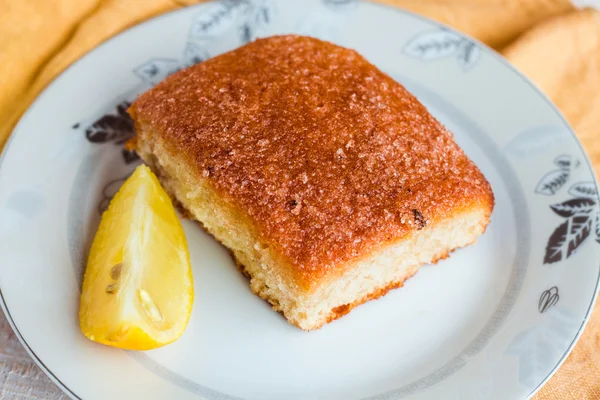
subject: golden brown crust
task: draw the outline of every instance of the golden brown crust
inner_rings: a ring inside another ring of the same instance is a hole
[[[432,222],[447,218],[473,206],[484,207],[490,214],[493,206],[493,195],[489,184],[478,169],[454,142],[451,134],[405,89],[354,51],[315,39],[298,36],[278,36],[260,40],[174,74],[135,101],[130,110],[138,125],[150,126],[173,151],[173,157],[181,156],[196,169],[199,178],[208,179],[216,190],[246,212],[261,233],[261,239],[275,248],[295,269],[301,284],[310,286],[326,275],[386,244],[397,241]]]

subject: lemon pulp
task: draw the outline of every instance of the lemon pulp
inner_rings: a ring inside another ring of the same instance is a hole
[[[193,282],[185,234],[171,201],[152,172],[142,164],[125,182],[103,215],[91,248],[83,283],[79,315],[81,329],[85,336],[94,341],[116,347],[133,350],[145,350],[160,347],[177,339],[183,332],[190,317],[193,300]]]

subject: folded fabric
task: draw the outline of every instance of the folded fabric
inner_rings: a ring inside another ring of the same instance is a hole
[[[502,51],[504,56],[543,90],[559,108],[573,127],[598,171],[600,166],[600,11],[593,9],[584,9],[544,21],[523,34],[517,40]]]
[[[133,25],[158,14],[179,7],[185,3],[169,0],[32,0],[23,1],[13,0],[0,3],[0,72],[0,122],[0,148],[2,147],[21,115],[46,86],[53,79],[74,61],[106,39]]]

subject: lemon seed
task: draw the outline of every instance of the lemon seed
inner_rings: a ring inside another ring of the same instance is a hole
[[[122,263],[118,263],[111,268],[110,273],[110,277],[114,280],[115,280],[119,279],[122,271]]]
[[[118,283],[115,282],[115,283],[110,284],[106,286],[105,292],[109,294],[115,294],[118,289]]]

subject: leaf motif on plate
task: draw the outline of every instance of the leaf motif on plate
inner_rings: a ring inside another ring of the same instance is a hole
[[[455,33],[443,29],[426,32],[416,36],[407,43],[403,50],[404,54],[417,59],[425,61],[435,60],[451,56],[456,55],[459,65],[465,70],[472,68],[480,57],[480,50],[476,43]]]
[[[555,285],[549,289],[545,290],[540,297],[538,304],[538,312],[542,313],[546,312],[549,308],[553,306],[559,301],[559,296],[558,289]]]
[[[550,172],[543,176],[536,187],[535,192],[541,194],[548,195],[552,195],[556,193],[568,180],[569,176],[569,170],[558,169]]]
[[[572,156],[568,155],[560,155],[555,158],[554,163],[557,166],[563,169],[568,170],[572,169],[572,167],[578,168],[580,164],[579,160],[573,158]]]
[[[202,39],[213,37],[218,35],[224,32],[232,26],[235,20],[235,11],[240,7],[246,5],[247,1],[231,0],[225,0],[219,2],[211,3],[202,8],[202,12],[198,15],[192,24],[190,34],[191,37]]]
[[[328,7],[336,11],[341,10],[346,10],[357,5],[358,4],[358,0],[323,0],[323,4]]]
[[[568,155],[560,155],[555,158],[554,163],[557,166],[563,169],[570,169],[570,168],[572,161],[572,157]]]
[[[128,101],[123,101],[117,105],[115,111],[106,114],[86,128],[85,133],[87,140],[93,143],[103,143],[113,141],[119,144],[122,143],[132,137],[134,132],[134,126],[133,121],[126,111],[130,104]]]
[[[545,313],[549,318],[549,323],[548,327],[554,340],[555,341],[564,345],[570,343],[580,326],[581,320],[575,317],[572,312],[568,309],[559,305],[555,305]]]
[[[103,188],[102,191],[102,198],[98,206],[98,211],[100,215],[107,210],[111,200],[116,194],[119,190],[125,181],[129,176],[120,178],[109,181]]]
[[[209,55],[198,45],[192,42],[188,42],[184,51],[183,58],[184,65],[185,67],[193,65],[198,63],[204,61],[209,58]]]
[[[243,10],[242,12],[244,21],[239,27],[240,36],[242,43],[247,43],[253,40],[258,36],[256,32],[269,24],[273,20],[274,8],[270,0],[263,0],[261,1],[257,1],[249,2]]]
[[[588,214],[595,209],[596,202],[589,198],[576,198],[564,202],[551,205],[550,208],[557,214],[563,217],[570,217],[574,215],[581,214]]]
[[[122,155],[123,159],[126,164],[129,164],[136,161],[140,159],[137,153],[133,150],[130,150],[125,148],[123,149],[122,150]]]
[[[544,264],[551,264],[570,257],[576,250],[589,236],[592,225],[592,216],[583,214],[585,215],[574,215],[570,217],[562,224],[558,226],[549,238],[546,248],[544,260]]]
[[[510,141],[504,150],[507,154],[511,154],[523,158],[531,159],[533,156],[545,154],[553,148],[557,148],[561,145],[562,141],[571,136],[567,130],[563,127],[541,125],[533,127],[521,132]]]
[[[578,182],[574,184],[569,188],[568,193],[576,197],[587,197],[595,199],[598,197],[598,193],[596,185],[593,181],[588,181],[584,182]]]
[[[569,227],[569,223],[570,222],[566,221],[560,225],[555,230],[550,237],[547,243],[544,260],[544,264],[549,264],[561,261],[563,257],[563,251],[564,246],[567,241],[567,234]]]
[[[567,256],[568,257],[588,238],[591,231],[592,225],[592,217],[589,215],[578,215],[571,217],[571,222],[570,237],[568,241]]]
[[[600,243],[600,211],[596,211],[595,218],[595,230],[594,228],[595,234],[595,238],[598,243]]]
[[[444,30],[436,30],[438,31],[427,32],[419,35],[414,38],[405,46],[404,51],[405,54],[411,57],[425,61],[438,59],[456,54],[465,39],[454,33]]]
[[[180,62],[174,59],[152,59],[137,67],[133,71],[136,75],[144,81],[152,85],[156,84],[171,74],[179,70],[182,66]]]
[[[559,356],[559,352],[553,342],[547,337],[546,330],[542,327],[537,326],[527,331],[518,334],[508,347],[506,352],[518,356],[518,374],[520,383],[529,387],[535,387],[550,371],[554,365],[554,360]]]
[[[264,0],[255,4],[250,8],[251,10],[249,14],[251,22],[258,26],[265,26],[269,24],[273,20],[274,8],[270,1]]]
[[[474,66],[478,59],[480,54],[480,50],[478,46],[476,46],[473,42],[465,40],[460,47],[458,56],[459,62],[463,69],[467,70]]]
[[[239,28],[241,40],[242,43],[248,43],[252,41],[253,39],[253,31],[251,26],[249,23],[245,23],[241,25],[240,26]]]
[[[534,326],[527,330],[516,335],[505,351],[518,357],[518,372],[519,382],[523,385],[533,389],[549,374],[568,347],[577,331],[580,321],[567,309],[556,305],[546,310],[541,319],[541,325]]]

